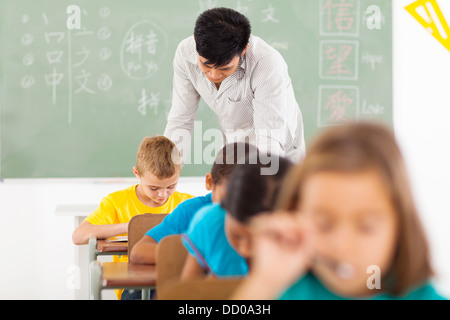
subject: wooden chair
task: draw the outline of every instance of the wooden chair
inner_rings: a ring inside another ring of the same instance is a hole
[[[173,282],[177,282],[179,279],[188,253],[181,240],[181,235],[170,235],[162,238],[158,245],[156,253],[156,267],[157,277],[156,281],[157,289],[157,296],[164,292],[169,285]]]
[[[127,281],[134,281],[135,274],[139,275],[143,267],[135,266],[119,266],[118,264],[129,264],[126,262],[106,262],[102,265],[95,259],[91,259],[90,264],[90,283],[91,291],[90,295],[91,299],[96,300],[101,299],[101,290],[106,289],[118,289],[117,285],[108,285],[108,281],[104,277],[103,271],[106,268],[118,274],[112,274],[109,271],[108,275],[117,282],[122,280]],[[168,214],[153,214],[147,213],[134,216],[129,222],[128,229],[128,254],[131,253],[131,250],[136,243],[144,236],[147,231],[162,222],[162,221]],[[142,299],[147,301],[150,297],[150,290],[154,289],[155,285],[141,284],[130,287],[130,289],[142,289]],[[126,273],[122,271],[126,269]],[[111,265],[113,264],[117,264],[116,266]],[[130,269],[133,272],[129,272]]]
[[[243,279],[242,277],[234,278],[207,278],[192,280],[180,281],[173,283],[157,296],[159,300],[226,300],[230,298],[233,293],[241,283]]]
[[[167,214],[153,214],[148,213],[144,214],[133,216],[129,222],[128,229],[128,253],[130,254],[133,247],[147,232],[149,230],[157,225],[163,221]]]

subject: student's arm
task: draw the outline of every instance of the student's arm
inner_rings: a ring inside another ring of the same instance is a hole
[[[83,221],[74,231],[72,235],[73,244],[77,245],[88,244],[90,237],[95,237],[98,239],[104,239],[124,233],[128,233],[128,223],[113,224],[99,225],[94,225],[87,221]]]
[[[130,262],[137,264],[154,264],[156,260],[156,254],[157,242],[151,237],[147,235],[143,235],[145,236],[139,240],[134,246],[129,256]]]
[[[180,277],[182,281],[196,279],[204,277],[206,273],[202,266],[198,263],[196,258],[190,254],[188,254]]]

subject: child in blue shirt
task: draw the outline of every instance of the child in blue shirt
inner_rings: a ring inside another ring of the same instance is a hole
[[[188,266],[182,274],[182,279],[187,279],[186,273],[192,274],[190,264],[203,275],[203,270],[208,274],[223,277],[245,275],[248,271],[248,266],[245,258],[239,255],[231,245],[224,231],[224,227],[226,216],[226,211],[221,207],[220,203],[215,203],[204,207],[196,213],[187,232],[182,239],[190,254],[186,263]]]
[[[199,209],[206,205],[220,202],[226,192],[226,188],[229,177],[238,163],[243,163],[253,156],[257,153],[257,148],[247,143],[232,143],[223,147],[217,154],[210,173],[206,174],[205,183],[206,189],[212,192],[204,196],[197,197],[186,200],[182,203],[158,225],[148,231],[144,237],[135,244],[130,255],[130,261],[137,264],[155,264],[156,246],[164,236],[175,234],[182,234],[187,230],[193,216]]]
[[[249,231],[248,223],[252,217],[272,209],[282,180],[291,165],[287,159],[277,157],[278,169],[274,175],[261,175],[261,169],[266,167],[259,162],[255,164],[241,164],[235,169],[229,180],[225,197],[218,203],[203,207],[193,218],[188,230],[183,236],[183,242],[189,253],[181,276],[182,280],[197,278],[206,274],[218,277],[235,277],[247,275],[250,258],[251,242],[251,235]]]
[[[311,145],[303,162],[292,171],[282,186],[276,212],[255,218],[252,223],[254,238],[252,267],[247,277],[234,295],[233,299],[328,299],[407,299],[416,300],[445,298],[434,290],[431,280],[433,275],[428,244],[413,198],[401,152],[392,133],[381,125],[360,123],[335,127],[325,132]]]

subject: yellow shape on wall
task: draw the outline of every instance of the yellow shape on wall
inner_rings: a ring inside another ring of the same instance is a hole
[[[418,0],[411,4],[405,7],[405,8],[422,26],[450,51],[450,29],[444,17],[436,0]]]

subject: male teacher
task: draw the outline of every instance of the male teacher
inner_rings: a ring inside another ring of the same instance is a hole
[[[184,149],[188,149],[200,98],[215,112],[218,117],[225,143],[248,141],[257,146],[260,151],[281,155],[295,162],[299,162],[305,154],[302,115],[296,100],[286,64],[280,53],[258,37],[251,35],[251,28],[249,20],[237,11],[226,8],[216,8],[203,12],[197,19],[193,36],[186,38],[179,44],[175,54],[172,104],[164,134],[178,146],[186,157]],[[188,132],[187,138],[180,138],[182,132]]]

